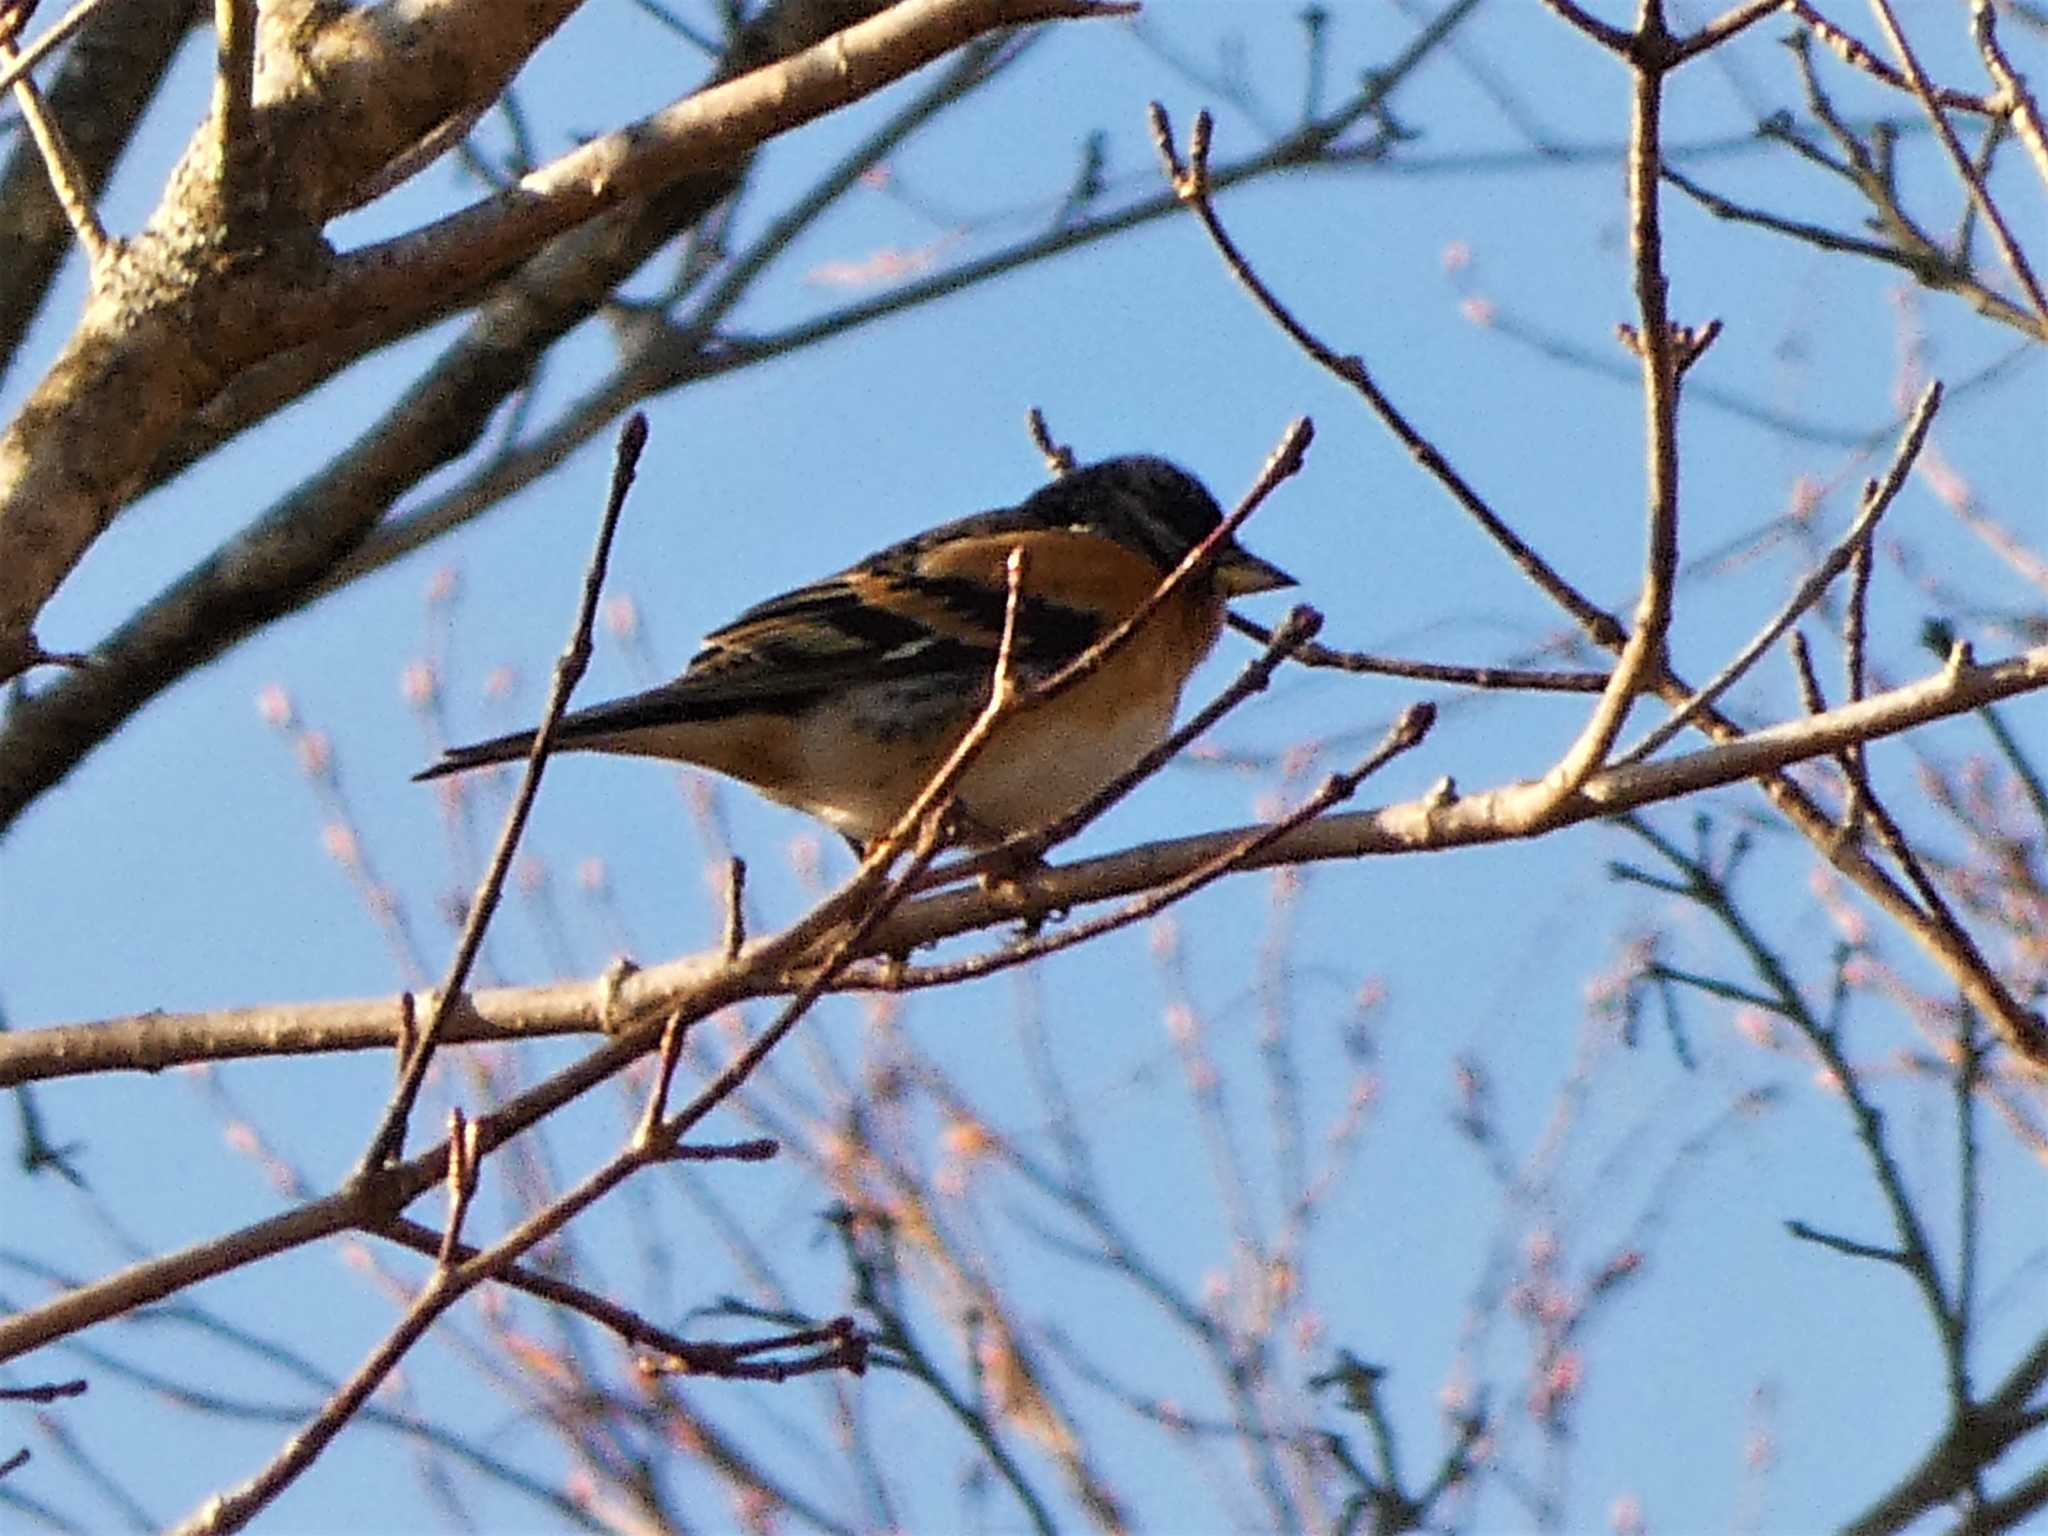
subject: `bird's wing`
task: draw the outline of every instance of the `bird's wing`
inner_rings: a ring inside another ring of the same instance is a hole
[[[1009,513],[967,519],[883,550],[856,567],[757,604],[711,635],[681,676],[661,690],[672,702],[717,714],[721,707],[804,701],[851,684],[940,673],[985,673],[992,670],[1001,635],[1007,594],[1003,573],[1009,550],[1054,536],[1035,523],[1021,524]],[[1028,565],[1016,651],[1019,666],[1033,671],[1057,667],[1093,642],[1105,626],[1102,614],[1032,595]]]

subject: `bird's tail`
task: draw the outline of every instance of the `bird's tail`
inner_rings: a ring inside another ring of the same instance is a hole
[[[413,782],[429,781],[454,773],[491,764],[524,759],[530,751],[535,735],[534,731],[522,731],[459,747],[446,750],[440,760],[412,776]]]

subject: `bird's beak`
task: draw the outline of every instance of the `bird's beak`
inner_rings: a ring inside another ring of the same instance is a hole
[[[1297,585],[1296,579],[1277,567],[1232,543],[1218,556],[1214,568],[1216,587],[1225,597],[1238,597]]]

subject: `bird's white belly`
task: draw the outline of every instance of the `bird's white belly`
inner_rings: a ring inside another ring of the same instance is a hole
[[[1074,717],[1055,708],[1027,713],[998,733],[968,770],[957,791],[958,804],[979,831],[1000,834],[1034,827],[1071,810],[1133,764],[1168,734],[1178,701],[1178,688],[1147,689],[1143,699],[1125,699],[1114,720],[1062,725]],[[907,778],[886,747],[840,729],[833,711],[824,711],[804,734],[804,764],[795,781],[763,790],[822,819],[847,836],[865,843],[889,830],[939,761],[934,760]]]
[[[1128,768],[1166,736],[1170,728],[1178,690],[1137,707],[1127,707],[1114,724],[1095,724],[1084,730],[1061,730],[1050,720],[1028,718],[1018,722],[1014,735],[1000,736],[966,774],[958,797],[962,807],[981,827],[1004,832],[1030,828],[1073,809]]]

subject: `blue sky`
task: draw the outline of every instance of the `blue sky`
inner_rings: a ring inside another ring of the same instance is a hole
[[[1497,1317],[1483,1341],[1466,1332],[1490,1272],[1555,1231],[1578,1278],[1639,1244],[1646,1270],[1597,1317],[1561,1523],[1602,1529],[1623,1497],[1639,1500],[1652,1529],[1812,1529],[1846,1519],[1918,1456],[1939,1426],[1940,1376],[1926,1321],[1899,1275],[1793,1241],[1796,1217],[1871,1240],[1884,1217],[1838,1101],[1793,1056],[1762,1053],[1695,997],[1684,1011],[1696,1068],[1676,1061],[1654,1014],[1632,1050],[1588,1006],[1633,935],[1664,932],[1669,956],[1700,970],[1739,974],[1726,943],[1694,912],[1608,878],[1607,861],[1651,862],[1627,834],[1583,827],[1536,844],[1317,869],[1278,895],[1271,876],[1241,877],[1174,917],[1184,976],[1144,930],[881,1018],[840,1000],[805,1027],[847,1063],[889,1055],[891,1030],[910,1036],[982,1103],[1005,1136],[1048,1159],[1054,1138],[1043,1102],[1025,1088],[1038,1015],[1116,1200],[1181,1285],[1228,1271],[1231,1244],[1167,1025],[1176,1002],[1201,1021],[1252,1184],[1275,1196],[1266,1127],[1258,963],[1278,945],[1309,1125],[1327,1127],[1363,1068],[1346,1049],[1361,987],[1384,998],[1368,1014],[1375,1107],[1307,1253],[1320,1336],[1287,1358],[1298,1379],[1341,1346],[1388,1368],[1385,1391],[1411,1470],[1437,1455],[1438,1399],[1462,1346],[1497,1401],[1524,1381],[1515,1322]],[[928,524],[1028,494],[1043,473],[1021,424],[1034,404],[1084,457],[1162,452],[1202,475],[1226,503],[1295,415],[1316,421],[1305,471],[1257,514],[1245,542],[1302,578],[1332,645],[1501,662],[1540,650],[1561,632],[1541,600],[1353,398],[1252,310],[1196,227],[1175,218],[648,405],[654,435],[621,532],[610,591],[631,598],[663,668],[677,667],[700,634],[752,602]],[[324,845],[320,805],[256,705],[279,686],[327,737],[366,853],[398,896],[437,974],[450,941],[440,900],[466,879],[432,793],[406,777],[433,754],[399,689],[405,668],[432,650],[463,739],[530,722],[567,631],[610,457],[601,440],[452,540],[267,629],[156,702],[45,798],[0,845],[0,996],[14,1028],[168,1009],[390,992],[409,978]],[[1640,563],[1641,403],[1611,337],[1632,314],[1619,158],[1549,163],[1502,117],[1496,81],[1564,145],[1618,146],[1627,77],[1536,6],[1492,7],[1394,102],[1414,138],[1384,167],[1288,174],[1230,193],[1221,211],[1267,280],[1340,350],[1360,353],[1457,468],[1595,600],[1625,609]],[[1969,380],[2020,345],[1954,301],[1900,286],[1895,272],[1717,223],[1674,193],[1665,202],[1675,309],[1682,319],[1722,318],[1683,420],[1685,590],[1673,642],[1682,668],[1704,676],[1782,600],[1876,472],[1901,409],[1901,335],[1923,336],[1927,372]],[[1143,106],[1217,107],[1220,162],[1261,141],[1248,115],[1220,102],[1117,22],[1068,27],[891,161],[891,188],[861,188],[785,254],[733,317],[733,330],[769,334],[867,291],[819,280],[832,264],[923,252],[943,266],[1029,232],[1059,203],[1085,134],[1106,133],[1114,191],[1156,183]],[[278,1209],[263,1173],[223,1129],[255,1124],[323,1190],[349,1166],[388,1083],[386,1061],[312,1060],[46,1087],[38,1096],[96,1191],[144,1249],[168,1249]],[[1247,761],[1177,766],[1088,834],[1084,849],[1242,822],[1360,752],[1406,702],[1446,705],[1437,732],[1365,790],[1368,804],[1540,774],[1572,737],[1582,707],[1566,698],[1472,698],[1440,690],[1298,670],[1234,716],[1215,740]],[[577,867],[601,860],[642,960],[710,943],[721,919],[702,828],[668,770],[565,758],[550,767],[527,845],[551,876],[559,923],[515,901],[492,936],[490,974],[509,981],[594,973],[618,945]],[[39,626],[53,648],[88,644],[363,429],[455,329],[435,331],[358,368],[133,508],[65,586]],[[546,151],[665,101],[700,65],[641,13],[592,4],[535,61],[521,85]],[[248,1472],[286,1432],[273,1423],[225,1424],[98,1378],[91,1396],[52,1411],[118,1464],[155,1521]],[[988,1190],[986,1245],[1054,1322],[1119,1378],[1200,1407],[1212,1389],[1157,1318],[1135,1314],[1116,1287],[1033,1246],[1022,1191]],[[394,1315],[391,1302],[332,1244],[205,1288],[194,1298],[346,1372]],[[2038,357],[1955,392],[1935,431],[1939,448],[2008,528],[2039,535],[2048,452]],[[1222,1529],[1256,1516],[1239,1467],[1216,1448],[1175,1444],[1070,1382],[1066,1395],[1136,1516],[1154,1529]],[[1980,1380],[1995,1379],[2039,1325],[2041,1167],[1987,1127]],[[440,1528],[447,1513],[408,1475],[392,1478],[389,1440],[349,1435],[273,1512],[273,1529]],[[848,1305],[818,1212],[830,1197],[796,1165],[702,1176],[820,1314]],[[1207,63],[1240,38],[1246,71],[1284,124],[1298,103],[1301,50],[1293,6],[1162,3],[1147,18],[1179,58]],[[1799,103],[1791,60],[1768,24],[1673,84],[1667,139],[1675,146],[1739,136],[1759,108]],[[857,1391],[905,1488],[905,1529],[951,1528],[969,1450],[920,1395],[886,1372]],[[648,1182],[690,1267],[651,1292],[628,1258],[644,1207],[623,1200],[590,1223],[587,1248],[652,1313],[676,1318],[741,1282],[718,1240],[671,1182]],[[807,895],[797,862],[844,871],[837,844],[732,786],[713,792],[748,861],[758,924],[794,916]],[[1921,485],[1909,487],[1885,525],[1928,569],[1994,607],[2041,607]],[[459,1352],[430,1344],[405,1368],[421,1409],[558,1475],[552,1442],[478,1389]],[[1448,1129],[1459,1060],[1481,1062],[1518,1164],[1559,1124],[1561,1084],[1584,1086],[1549,1176],[1509,1203],[1477,1150]],[[87,1203],[56,1184],[2,1174],[10,1248],[96,1274],[119,1257]],[[1765,835],[1746,880],[1770,931],[1819,982],[1835,932],[1808,891],[1814,860],[1786,835]],[[902,89],[777,142],[737,216],[743,240],[902,99]],[[1728,195],[1853,228],[1858,209],[1781,148],[1681,162]],[[303,1407],[316,1395],[173,1328],[109,1327],[89,1342],[262,1400]],[[212,52],[193,45],[104,211],[132,229],[197,114]],[[1941,1220],[1955,1172],[1943,1094],[1887,1083],[1901,1159]],[[822,1437],[820,1393],[704,1383],[692,1395],[741,1434],[771,1445],[790,1419]],[[1402,7],[1338,7],[1330,31],[1332,93],[1414,35]],[[1913,640],[1926,601],[1889,559],[1873,588],[1874,656],[1894,678],[1927,670]],[[349,244],[474,195],[446,162],[335,232]],[[590,384],[612,343],[602,325],[575,337],[540,380],[528,410],[540,422]],[[1901,8],[1932,69],[1971,80],[1962,16],[1952,5]],[[0,1423],[38,1451],[22,1486],[70,1507],[105,1510],[18,1415]],[[568,1170],[590,1166],[617,1137],[617,1105],[578,1108],[551,1143]],[[1872,1061],[1923,1043],[1899,1011],[1867,1003],[1856,1029]],[[1901,150],[1908,196],[1956,204],[1924,133]],[[1785,667],[1768,661],[1737,699],[1749,719],[1797,708]],[[487,1529],[551,1528],[540,1507],[488,1485],[475,1495]],[[642,685],[616,637],[603,641],[582,698]],[[1804,479],[1827,488],[1810,529],[1759,542]],[[1912,803],[1915,748],[1874,755],[1879,781]],[[1986,751],[1969,722],[1928,732],[1937,757]],[[1227,637],[1190,696],[1200,698],[1250,653]],[[76,313],[77,276],[42,324],[43,359]],[[1840,106],[1908,114],[1834,71]],[[1497,1489],[1470,1517],[1482,1529],[1526,1522]],[[1714,798],[1720,835],[1762,803],[1748,790]],[[1915,986],[1933,979],[1897,934],[1882,956]],[[2044,234],[2038,190],[2010,180],[2023,231]],[[815,1095],[821,1058],[784,1052],[789,1077]],[[2035,752],[2048,750],[2041,710],[2007,712]],[[1525,1429],[1504,1453],[1525,1476],[1545,1462]],[[1516,338],[1540,330],[1595,361],[1556,358]],[[1760,1421],[1775,1448],[1767,1473],[1745,1472]],[[460,600],[430,611],[425,593],[452,567]],[[1652,818],[1688,844],[1693,806]],[[36,367],[5,378],[0,407],[18,404]],[[514,669],[509,697],[486,697],[494,669]],[[1737,1115],[1746,1094],[1775,1096],[1766,1112]]]

